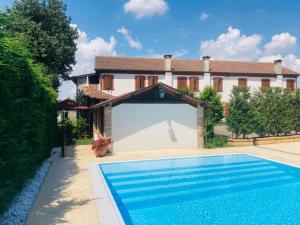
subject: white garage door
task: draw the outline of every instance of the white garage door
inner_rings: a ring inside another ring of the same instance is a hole
[[[115,152],[120,151],[147,150],[154,149],[181,148],[197,148],[197,109],[187,104],[121,104],[112,108],[112,125],[113,149]]]

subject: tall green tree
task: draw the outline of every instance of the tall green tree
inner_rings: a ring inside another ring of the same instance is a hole
[[[210,87],[206,87],[200,95],[199,100],[203,101],[212,105],[214,106],[211,108],[206,108],[204,111],[204,139],[206,143],[214,137],[214,126],[223,119],[223,114],[224,110],[223,105],[221,101],[221,97],[214,89]]]
[[[234,87],[233,87],[230,99],[229,113],[227,119],[226,117],[226,122],[228,126],[229,130],[230,130],[234,133],[236,138],[238,138],[241,133],[244,139],[248,133],[249,134],[252,133],[254,129],[253,124],[254,126],[254,118],[251,106],[251,99],[250,88],[244,86],[240,87],[236,86]]]
[[[75,62],[76,43],[75,42],[78,36],[76,28],[72,27],[70,23],[71,21],[70,17],[66,16],[66,4],[61,0],[16,0],[13,7],[7,11],[10,17],[9,24],[7,25],[7,29],[14,33],[22,33],[26,35],[28,40],[28,47],[33,58],[37,62],[43,64],[50,79],[53,87],[58,88],[60,79],[67,79]]]

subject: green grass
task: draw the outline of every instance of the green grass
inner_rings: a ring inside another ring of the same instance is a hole
[[[228,142],[228,137],[223,135],[215,135],[213,139],[209,140],[205,145],[206,148],[216,148],[225,147],[229,147]]]
[[[82,138],[80,139],[76,139],[74,144],[77,145],[90,145],[92,142],[92,138]]]

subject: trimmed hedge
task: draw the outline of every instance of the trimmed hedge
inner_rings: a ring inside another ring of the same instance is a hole
[[[229,114],[226,120],[229,128],[238,138],[242,133],[244,138],[253,131],[261,137],[270,136],[286,135],[291,133],[300,131],[300,90],[298,89],[294,92],[284,88],[270,88],[260,89],[251,94],[250,93],[248,88],[240,87],[234,87],[231,96],[229,111]]]
[[[12,36],[0,29],[0,128],[0,214],[6,208],[13,197],[23,186],[26,181],[33,176],[37,168],[45,158],[49,156],[50,150],[54,142],[56,127],[56,102],[57,94],[55,90],[51,88],[49,80],[45,75],[43,67],[34,63],[31,56],[26,47],[27,43],[26,39],[21,36]]]

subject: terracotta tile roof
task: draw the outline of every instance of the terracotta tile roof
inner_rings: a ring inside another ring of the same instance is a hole
[[[131,71],[134,72],[150,71],[164,72],[164,58],[140,58],[118,57],[97,56],[95,60],[95,69],[100,71],[121,72]],[[211,73],[221,73],[234,74],[265,74],[274,75],[274,63],[252,62],[232,61],[228,61],[210,60],[210,69]],[[199,60],[172,59],[172,70],[177,73],[184,72],[203,73],[203,61],[199,59]],[[283,75],[297,75],[299,74],[287,68],[283,67]]]
[[[85,106],[83,106],[76,102],[70,99],[65,99],[65,100],[58,102],[57,108],[59,109],[57,110],[83,110],[88,108]]]
[[[109,94],[104,92],[100,92],[98,89],[98,84],[89,84],[91,85],[84,86],[82,90],[82,93],[83,95],[88,97],[93,98],[104,100],[109,100],[114,98],[115,97]]]

